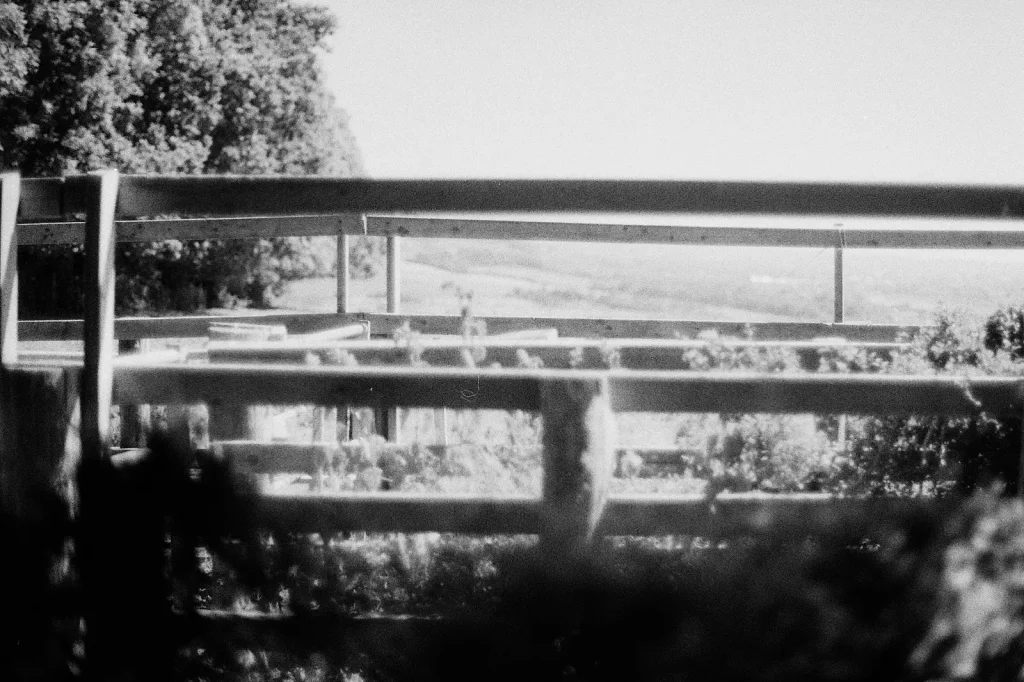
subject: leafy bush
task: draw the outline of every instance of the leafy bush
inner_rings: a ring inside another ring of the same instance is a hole
[[[921,417],[887,417],[851,420],[851,462],[853,466],[852,488],[861,491],[903,494],[944,494],[955,489],[968,491],[1000,481],[1009,495],[1016,491],[1022,421],[1018,418],[995,417],[980,411],[976,416],[952,418],[939,416]],[[894,356],[881,371],[890,373],[964,376],[963,390],[969,398],[971,376],[1024,374],[1023,356],[1015,350],[1013,321],[1018,313],[1011,308],[995,312],[987,321],[984,337],[979,329],[968,326],[956,314],[945,312],[939,314],[934,326],[912,339],[910,348]]]

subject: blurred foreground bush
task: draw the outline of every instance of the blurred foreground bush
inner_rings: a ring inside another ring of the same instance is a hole
[[[316,614],[394,613],[450,618],[447,626],[396,625],[392,642],[375,642],[376,659],[348,645],[310,657],[277,651],[220,652],[204,643],[180,659],[195,679],[443,680],[447,679],[732,680],[748,682],[802,680],[1019,680],[1024,659],[1024,504],[981,494],[956,506],[936,506],[904,518],[860,519],[873,532],[866,538],[844,536],[827,525],[805,538],[777,526],[753,536],[727,539],[675,538],[611,538],[600,543],[591,560],[568,568],[549,564],[528,539],[468,539],[425,534],[309,541],[306,537],[279,538],[270,549],[274,579],[261,606],[251,601],[246,608]],[[211,570],[207,604],[238,607],[237,593]]]

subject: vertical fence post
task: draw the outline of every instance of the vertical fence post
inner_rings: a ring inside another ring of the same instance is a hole
[[[150,405],[123,404],[119,406],[120,416],[120,446],[124,448],[129,447],[133,448],[146,446],[150,417]],[[149,339],[120,339],[118,343],[118,355],[145,353],[149,348]]]
[[[838,243],[834,250],[834,323],[843,323],[845,318],[844,261],[845,234],[841,225],[836,225],[839,231]],[[838,418],[838,424],[837,439],[841,452],[846,453],[847,435],[847,415],[841,414]]]
[[[71,559],[65,545],[69,516],[73,514],[77,501],[74,473],[79,460],[78,423],[79,370],[34,367],[0,369],[0,514],[7,520],[4,529],[4,559],[0,567],[0,582],[9,586],[0,615],[0,628],[16,637],[0,636],[0,670],[22,670],[24,678],[15,671],[13,679],[68,679],[67,665],[62,656],[53,654],[61,650],[61,636],[52,625],[61,615],[62,600],[55,597],[55,586],[67,584]]]
[[[337,237],[336,282],[336,311],[340,314],[350,313],[351,283],[350,262],[351,238],[349,232],[353,223],[360,226],[365,234],[365,216],[357,214],[343,217]],[[313,439],[318,442],[324,440],[337,441],[338,406],[318,407],[314,412],[314,430]],[[345,436],[344,440],[348,440],[351,430],[349,405],[343,406],[345,418]]]
[[[834,323],[843,323],[845,315],[844,275],[843,268],[844,263],[843,258],[843,246],[839,246],[834,249]]]
[[[17,221],[21,179],[17,172],[0,173],[0,514],[6,521],[4,532],[4,562],[0,569],[0,582],[13,588],[8,591],[0,618],[2,630],[17,633],[17,638],[4,637],[0,642],[0,667],[32,678],[53,679],[66,675],[67,669],[52,655],[61,645],[52,625],[57,616],[54,583],[65,580],[67,553],[59,548],[64,546],[68,518],[77,503],[73,478],[79,451],[76,405],[79,391],[79,372],[52,368],[14,369],[10,366],[17,361],[18,324]]]
[[[244,396],[239,396],[238,402],[218,401],[208,406],[208,428],[210,440],[220,441],[227,440],[271,440],[271,407],[266,405],[256,405],[247,403]],[[270,327],[260,328],[219,327],[210,329],[210,339],[220,339],[266,341],[274,338],[276,330]]]
[[[84,458],[102,458],[108,449],[114,348],[115,218],[119,176],[117,171],[109,170],[83,177],[88,189],[85,234],[86,268],[85,277],[84,345],[84,364],[82,404],[82,444]]]
[[[401,237],[391,235],[387,237],[387,312],[394,314],[400,313],[401,303]],[[399,407],[388,406],[383,415],[385,422],[381,429],[388,440],[394,442],[400,442],[400,422]]]
[[[400,313],[401,287],[401,264],[401,248],[400,237],[390,235],[387,239],[387,312],[394,314]]]
[[[605,378],[596,380],[565,379],[544,381],[541,388],[541,408],[543,420],[543,528],[540,540],[542,555],[554,562],[555,568],[571,565],[574,560],[582,558],[589,546],[601,517],[614,467],[614,416],[611,409],[609,382]]]
[[[17,235],[17,217],[20,189],[20,175],[16,172],[0,173],[0,364],[9,365],[16,362],[18,334],[17,326],[18,312]]]
[[[365,232],[365,216],[346,216],[342,219],[340,228],[337,237],[337,259],[336,263],[337,275],[337,312],[342,314],[350,312],[350,246],[350,235],[348,231],[350,223],[357,222],[362,224]]]
[[[151,679],[169,669],[168,596],[164,588],[165,525],[160,495],[166,480],[149,462],[132,472],[108,457],[114,347],[115,221],[119,174],[111,170],[68,180],[86,191],[84,355],[81,402],[82,459],[78,472],[80,507],[76,554],[82,588],[85,625],[85,678],[90,679]]]

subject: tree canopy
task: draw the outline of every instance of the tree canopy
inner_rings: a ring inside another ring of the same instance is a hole
[[[348,175],[360,172],[360,160],[345,117],[326,88],[317,55],[336,24],[325,8],[275,0],[124,0],[32,1],[0,2],[0,146],[3,164],[29,175],[51,175],[107,167],[133,173],[303,173]]]
[[[325,7],[275,0],[17,0],[0,3],[0,166],[18,169],[26,176],[58,175],[112,167],[127,173],[268,173],[354,175],[361,173],[361,160],[345,114],[326,87],[319,57],[336,22]],[[292,239],[254,244],[203,242],[163,245],[124,245],[118,256],[128,264],[119,280],[119,308],[137,310],[150,289],[202,288],[206,305],[247,298],[260,305],[280,278],[306,273],[317,268],[306,241]],[[31,250],[21,263],[25,276],[45,278],[24,288],[28,312],[48,307],[41,298],[33,303],[33,287],[49,300],[50,290],[70,291],[66,263],[81,250],[53,247]],[[196,301],[167,291],[160,307],[194,309]],[[262,272],[277,266],[276,275]]]

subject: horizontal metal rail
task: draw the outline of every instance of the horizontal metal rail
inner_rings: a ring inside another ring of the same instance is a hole
[[[116,241],[121,242],[152,242],[169,240],[194,241],[241,239],[247,240],[307,236],[335,236],[339,234],[363,234],[362,221],[358,215],[335,216],[281,216],[238,218],[227,217],[219,218],[120,220],[116,221]],[[84,222],[20,223],[18,231],[19,245],[81,244],[84,240]]]
[[[783,227],[713,227],[676,225],[600,224],[577,222],[547,222],[391,216],[367,216],[365,235],[380,237],[491,239],[496,240],[535,240],[577,242],[656,243],[697,246],[819,248],[880,249],[1024,249],[1024,231],[1017,229],[929,229],[867,228],[847,229],[832,227],[787,228]]]
[[[239,176],[125,176],[120,177],[117,210],[118,217],[173,215],[209,216],[327,214],[410,211],[485,212],[648,212],[952,217],[957,218],[1024,218],[1024,187],[1004,186],[682,181],[550,180],[372,180],[296,177]],[[86,212],[89,182],[78,176],[65,179],[29,179],[22,181],[20,213],[23,220],[41,220]]]
[[[214,240],[276,238],[295,236],[336,236],[340,234],[388,237],[634,243],[657,243],[698,246],[877,249],[1024,249],[1024,233],[1019,229],[929,229],[869,228],[846,229],[831,227],[788,228],[782,227],[722,227],[471,219],[388,216],[367,216],[364,222],[357,214],[321,216],[288,216],[135,220],[117,220],[116,239],[120,242],[151,242],[169,240]],[[18,229],[19,245],[80,244],[84,242],[84,222],[26,223],[22,222]]]

